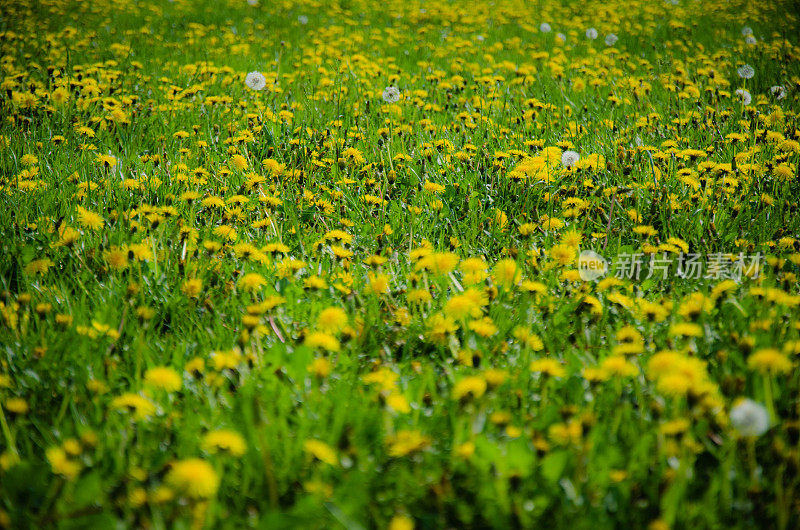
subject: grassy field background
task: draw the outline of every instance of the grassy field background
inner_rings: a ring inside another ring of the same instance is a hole
[[[579,2],[151,1],[3,1],[0,13],[0,527],[19,528],[485,528],[800,528],[800,375],[799,217],[800,177],[800,15],[794,2],[604,1]],[[610,269],[598,279],[584,279],[578,257],[589,249],[606,259]],[[705,268],[686,275],[690,255]],[[640,259],[641,273],[617,266]]]

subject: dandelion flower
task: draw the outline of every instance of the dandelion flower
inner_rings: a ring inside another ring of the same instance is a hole
[[[155,414],[156,410],[155,405],[145,398],[137,394],[127,393],[113,399],[111,403],[111,408],[124,410],[133,413],[134,417],[139,420],[147,418]]]
[[[253,292],[257,291],[266,284],[266,279],[261,275],[257,273],[249,273],[244,275],[239,279],[238,283],[239,287],[246,291]]]
[[[182,380],[180,374],[172,368],[164,366],[149,369],[145,374],[145,382],[155,388],[162,389],[168,392],[174,392],[180,390],[182,384]]]
[[[195,298],[198,297],[202,289],[202,280],[198,278],[193,278],[185,281],[181,287],[181,291],[187,296],[191,298]]]
[[[740,78],[746,79],[750,79],[754,77],[755,72],[752,66],[748,64],[744,64],[737,69],[737,72]]]
[[[61,105],[67,102],[70,97],[70,92],[63,87],[59,87],[51,93],[51,98],[53,102],[57,105]]]
[[[388,530],[414,530],[415,527],[413,519],[404,514],[398,514],[393,517],[388,526]]]
[[[378,274],[372,273],[368,273],[368,277],[369,283],[366,290],[377,295],[386,294],[389,290],[390,277],[387,274],[379,273]]]
[[[61,475],[68,479],[74,479],[79,473],[81,468],[79,463],[69,459],[65,451],[59,447],[51,447],[46,450],[46,457],[51,466],[52,472]]]
[[[752,96],[751,96],[750,92],[745,89],[736,89],[735,93],[737,97],[742,103],[742,104],[746,106],[750,104],[752,100]]]
[[[21,398],[14,397],[6,399],[4,406],[6,410],[12,413],[20,415],[25,414],[29,411],[29,406],[27,402]]]
[[[468,328],[475,332],[477,334],[483,337],[489,337],[497,333],[499,330],[493,322],[490,317],[485,317],[478,320],[473,321],[468,324]]]
[[[732,425],[740,435],[750,437],[756,437],[765,433],[769,428],[769,415],[767,409],[761,404],[749,399],[743,399],[731,409],[729,417]]]
[[[233,166],[237,169],[241,171],[247,169],[248,165],[248,161],[243,155],[236,154],[231,157],[231,162]]]
[[[329,333],[335,333],[340,331],[347,325],[348,319],[346,312],[342,308],[336,307],[330,307],[321,311],[317,318],[317,327],[322,331]]]
[[[117,158],[109,154],[98,154],[96,158],[98,165],[108,168],[114,168],[117,164]]]
[[[452,391],[452,396],[454,400],[461,400],[467,398],[471,398],[478,399],[485,394],[487,387],[487,383],[485,379],[479,376],[467,376],[455,385]]]
[[[401,457],[426,448],[431,442],[431,438],[416,430],[401,430],[395,434],[386,438],[386,443],[388,446],[390,456],[395,457]]]
[[[772,348],[767,348],[754,352],[747,360],[747,364],[749,368],[764,374],[778,374],[791,372],[792,368],[792,363],[790,359],[776,349]]]
[[[775,85],[770,88],[770,93],[776,100],[780,100],[786,98],[786,91],[784,87],[779,85]]]
[[[316,331],[307,335],[304,341],[304,345],[313,348],[320,348],[328,351],[335,352],[340,351],[340,342],[332,335],[327,333]]]
[[[556,244],[550,250],[550,257],[561,266],[567,266],[574,262],[576,255],[575,247],[564,244]]]
[[[266,79],[264,75],[256,71],[248,73],[245,79],[245,83],[250,89],[258,91],[263,90],[266,86]]]
[[[388,103],[395,103],[399,101],[401,96],[400,92],[398,88],[393,86],[389,86],[384,89],[382,96],[383,100]]]
[[[580,155],[576,151],[568,150],[563,152],[561,156],[561,161],[564,166],[568,168],[573,166],[580,159]]]
[[[529,368],[531,372],[545,374],[554,377],[560,378],[566,376],[566,371],[557,360],[550,358],[542,358],[531,362]]]
[[[227,452],[233,456],[240,456],[244,454],[247,448],[246,443],[241,435],[234,431],[222,429],[220,430],[212,431],[206,434],[203,439],[203,449],[211,453],[216,453],[220,451]]]
[[[166,483],[176,491],[190,498],[200,499],[212,497],[218,490],[220,480],[218,475],[211,465],[205,461],[197,458],[193,458],[175,462],[166,477]]]
[[[323,462],[333,466],[337,465],[339,461],[335,450],[327,444],[319,440],[309,439],[304,442],[303,446],[305,451],[310,454],[315,458]]]
[[[512,259],[505,259],[498,261],[493,269],[493,276],[496,283],[504,287],[508,287],[518,282],[520,278],[520,274],[516,262]]]

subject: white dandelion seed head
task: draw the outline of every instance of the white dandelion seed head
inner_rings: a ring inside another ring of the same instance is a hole
[[[399,89],[394,86],[387,86],[382,93],[382,97],[385,102],[390,103],[395,103],[400,100],[401,95]]]
[[[783,86],[779,85],[775,85],[770,88],[770,92],[775,99],[780,100],[786,98],[786,90]]]
[[[736,89],[735,94],[740,101],[746,106],[750,104],[752,100],[752,96],[751,96],[750,92],[745,89]]]
[[[731,409],[729,417],[732,425],[741,436],[759,436],[765,433],[769,428],[770,424],[769,415],[767,409],[761,404],[749,399],[744,399]]]
[[[754,36],[750,35],[745,38],[745,43],[749,45],[753,45],[757,44],[757,40]]]
[[[585,34],[588,39],[593,40],[597,38],[598,36],[598,31],[594,28],[590,28],[588,29],[587,29]]]
[[[748,26],[746,26],[742,28],[741,31],[742,36],[746,36],[751,35],[753,34],[753,30]]]
[[[247,0],[247,3],[251,6],[256,6],[258,3],[258,1],[256,0]]]
[[[755,73],[753,67],[748,64],[744,64],[737,69],[737,72],[740,78],[749,79],[753,77]]]
[[[252,72],[248,73],[245,79],[245,83],[250,89],[258,91],[263,90],[266,86],[266,80],[265,76],[261,73],[257,71]]]
[[[297,19],[300,24],[304,25],[308,23],[308,17],[304,15],[300,15]]]
[[[614,46],[614,44],[618,41],[618,37],[615,34],[611,33],[612,34],[608,34],[605,38],[605,44],[608,46]]]
[[[564,166],[568,168],[573,166],[580,159],[580,155],[575,151],[571,150],[568,150],[563,152],[561,157],[561,161]]]
[[[558,40],[559,40],[563,43],[565,43],[567,39],[566,35],[560,32],[556,34],[557,41]]]
[[[545,33],[549,33],[552,29],[549,23],[544,22],[540,24],[539,28],[540,32]]]

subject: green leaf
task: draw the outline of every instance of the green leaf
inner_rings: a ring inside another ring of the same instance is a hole
[[[569,460],[569,453],[564,450],[560,451],[556,451],[549,454],[542,460],[541,467],[541,471],[544,478],[549,481],[555,483],[563,474]]]

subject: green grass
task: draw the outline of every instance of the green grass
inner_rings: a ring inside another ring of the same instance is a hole
[[[350,527],[798,528],[800,408],[798,295],[800,160],[798,15],[790,2],[591,2],[303,2],[4,2],[0,12],[0,528]],[[680,254],[757,256],[762,267],[740,277],[679,278],[674,272]],[[640,279],[581,281],[576,255],[590,248],[616,264],[625,254],[640,253],[646,262]],[[770,428],[752,437],[737,418],[744,397],[763,405]],[[648,278],[650,254],[673,260],[667,279]],[[251,70],[265,74],[268,88],[253,92],[244,82]],[[581,154],[576,167],[563,168],[560,154],[569,148]],[[403,98],[392,105],[381,98],[386,86],[397,86]],[[754,67],[752,80],[736,75],[741,64]],[[740,29],[747,25],[758,41],[749,45]],[[741,87],[753,97],[746,106],[735,95]],[[782,100],[770,92],[778,84],[787,92]]]

